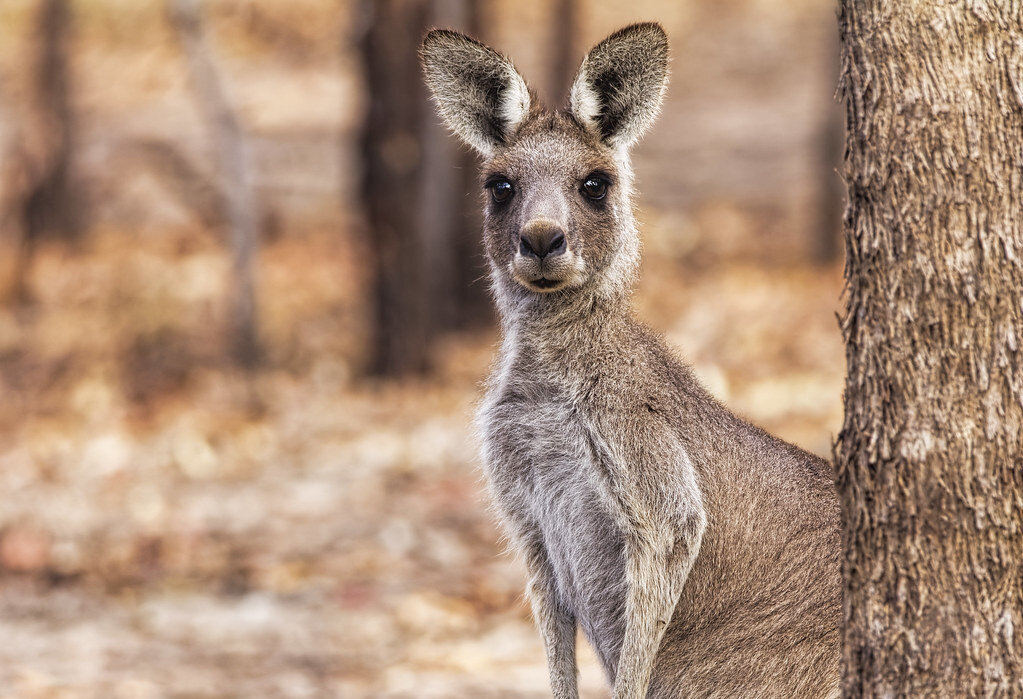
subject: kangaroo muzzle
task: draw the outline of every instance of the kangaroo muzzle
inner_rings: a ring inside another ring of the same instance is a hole
[[[574,285],[582,269],[582,259],[571,250],[564,228],[555,220],[548,218],[534,218],[520,229],[517,248],[511,267],[512,276],[519,284],[532,291],[550,292]]]
[[[542,220],[526,226],[520,235],[519,248],[519,254],[525,257],[533,257],[541,261],[549,257],[553,257],[564,254],[568,248],[564,233],[558,225]]]

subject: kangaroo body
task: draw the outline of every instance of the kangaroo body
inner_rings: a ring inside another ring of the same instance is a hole
[[[681,590],[652,668],[650,696],[825,696],[837,690],[838,551],[840,546],[830,467],[825,462],[779,440],[734,416],[710,397],[658,338],[629,318],[608,318],[597,312],[584,333],[577,328],[563,341],[572,347],[571,360],[547,363],[544,350],[525,340],[507,339],[478,418],[485,445],[487,475],[496,501],[520,547],[540,560],[531,565],[553,578],[552,600],[565,614],[572,615],[594,647],[609,679],[614,682],[626,626],[627,594],[626,551],[631,533],[614,517],[615,469],[641,468],[638,479],[694,483],[705,522],[693,565]],[[612,464],[623,446],[640,442],[657,465]],[[649,572],[649,583],[657,584],[658,572]],[[690,526],[698,529],[700,518],[695,515]]]
[[[598,45],[582,63],[568,112],[543,112],[506,58],[454,32],[431,32],[422,47],[428,80],[447,123],[483,155],[487,190],[485,241],[503,333],[501,351],[478,414],[485,469],[495,504],[529,571],[528,593],[546,649],[555,697],[576,697],[575,631],[579,626],[596,650],[617,699],[649,697],[832,696],[838,693],[839,516],[830,467],[822,460],[777,439],[730,413],[707,393],[659,337],[634,320],[628,303],[640,249],[631,206],[632,175],[626,150],[655,116],[664,86],[667,47],[662,29],[650,24],[625,28]]]

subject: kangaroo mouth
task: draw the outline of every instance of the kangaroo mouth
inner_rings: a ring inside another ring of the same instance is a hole
[[[537,288],[545,290],[551,290],[563,284],[563,280],[556,280],[548,279],[544,277],[529,281],[529,284]]]

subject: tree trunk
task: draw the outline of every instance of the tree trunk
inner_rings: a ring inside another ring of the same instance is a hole
[[[233,258],[233,282],[230,318],[229,346],[233,359],[242,366],[250,367],[258,363],[261,353],[258,341],[255,298],[254,259],[258,238],[258,217],[249,149],[237,119],[228,102],[212,52],[203,30],[199,0],[172,0],[171,13],[183,45],[192,81],[197,94],[199,106],[218,152],[218,170],[227,206],[227,215],[231,228],[231,246]]]
[[[16,202],[11,202],[14,212],[0,212],[0,226],[14,228],[15,247],[10,288],[0,289],[0,294],[21,302],[29,301],[28,278],[37,241],[47,235],[70,241],[78,240],[86,226],[81,198],[72,183],[74,144],[76,123],[71,105],[69,72],[67,55],[71,22],[68,0],[42,0],[38,9],[35,46],[38,52],[32,64],[34,75],[30,129],[39,148],[13,147],[6,155],[18,161],[17,167],[25,172],[28,180]]]
[[[421,93],[425,105],[421,108],[422,184],[418,222],[425,256],[422,260],[430,288],[431,323],[435,331],[462,329],[481,325],[493,318],[486,285],[487,271],[482,242],[481,189],[478,180],[478,165],[475,155],[450,136],[427,99],[426,93]],[[481,31],[481,13],[478,4],[469,0],[430,0],[427,24],[431,26],[451,28],[479,37]],[[417,80],[423,81],[417,71]]]
[[[845,171],[849,200],[845,223],[847,262],[847,308],[843,323],[848,363],[845,422],[835,449],[838,488],[844,517],[845,585],[843,648],[844,696],[1020,696],[1023,691],[1023,310],[1023,8],[1018,2],[843,0],[840,15],[847,124]]]
[[[23,206],[23,232],[25,248],[30,250],[34,242],[43,234],[50,233],[65,239],[77,239],[83,227],[79,202],[70,182],[75,126],[70,100],[67,53],[69,37],[70,13],[67,0],[45,0],[41,3],[38,24],[39,55],[36,67],[36,109],[38,122],[44,130],[43,139],[46,151],[39,165],[38,175],[28,193]]]
[[[580,57],[576,50],[575,40],[578,24],[578,15],[577,0],[555,0],[552,12],[550,69],[548,91],[552,107],[563,106],[567,104],[569,92],[579,64]]]
[[[842,111],[833,94],[828,94],[826,103],[821,106],[821,118],[814,150],[815,159],[814,168],[818,174],[816,195],[817,215],[810,246],[812,260],[817,264],[826,265],[833,263],[839,257],[842,232],[842,216],[844,201],[844,184],[839,173],[845,137],[845,125]],[[839,70],[838,33],[828,32],[825,38],[826,43],[825,54],[829,57],[826,66],[829,85],[833,84]]]
[[[430,250],[422,229],[420,214],[423,186],[422,145],[419,137],[425,99],[417,61],[418,40],[426,32],[427,6],[424,0],[363,0],[360,6],[361,40],[369,103],[362,139],[364,165],[363,196],[369,233],[368,247],[374,274],[371,374],[395,376],[426,371],[433,335],[430,276],[427,260],[439,250]]]

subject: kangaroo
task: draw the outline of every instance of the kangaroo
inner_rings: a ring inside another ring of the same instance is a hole
[[[629,149],[656,118],[666,86],[668,43],[660,25],[645,22],[624,28],[602,41],[582,60],[565,111],[546,111],[507,57],[453,30],[431,30],[420,49],[427,83],[446,124],[483,158],[485,248],[502,329],[500,352],[477,415],[485,473],[501,522],[528,569],[527,594],[545,646],[554,697],[577,697],[576,630],[580,626],[599,657],[616,699],[651,697],[837,697],[839,688],[840,552],[839,512],[830,465],[735,416],[709,395],[660,337],[634,319],[629,298],[636,276],[640,244],[631,201],[633,180]]]

